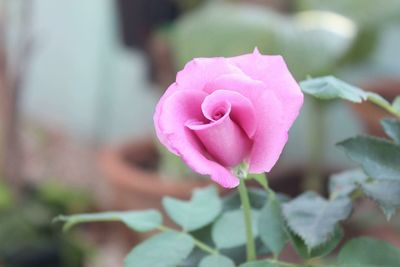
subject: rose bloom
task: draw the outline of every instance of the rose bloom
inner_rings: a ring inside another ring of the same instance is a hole
[[[303,102],[303,95],[298,85],[292,76],[281,56],[261,55],[256,48],[253,53],[229,58],[197,58],[187,63],[183,70],[178,72],[175,83],[169,86],[157,105],[154,120],[156,132],[159,139],[170,151],[183,159],[187,165],[200,174],[210,175],[212,179],[223,187],[232,188],[238,186],[239,178],[235,176],[234,168],[240,164],[245,163],[250,173],[269,172],[277,161],[288,139],[288,131],[298,114]]]

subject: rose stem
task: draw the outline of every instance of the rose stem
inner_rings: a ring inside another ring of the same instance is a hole
[[[315,191],[321,193],[323,190],[322,169],[324,153],[325,134],[326,136],[325,127],[326,103],[318,99],[311,99],[310,120],[309,120],[311,124],[309,128],[310,129],[309,136],[309,146],[310,152],[309,156],[308,169],[306,172],[306,176],[302,186],[302,191],[306,191],[310,190]]]
[[[389,106],[386,101],[381,101],[383,100],[373,94],[371,94],[368,96],[368,100],[372,103],[380,107],[390,113],[394,115],[398,118],[400,118],[400,111],[396,110],[392,105],[389,104]]]
[[[246,247],[247,253],[247,261],[252,261],[256,259],[255,243],[254,240],[252,226],[251,210],[249,198],[244,178],[240,180],[239,188],[239,192],[243,210],[246,233],[246,237],[247,243]]]

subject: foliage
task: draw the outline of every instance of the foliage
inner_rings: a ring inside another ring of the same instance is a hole
[[[307,247],[311,250],[329,241],[333,235],[335,229],[340,221],[346,220],[349,216],[352,208],[351,200],[347,196],[326,200],[314,192],[306,192],[295,199],[283,205],[283,213],[286,221],[290,229],[299,237],[303,240]]]
[[[199,267],[233,267],[235,266],[233,261],[227,257],[222,255],[209,255],[211,256],[204,257],[204,258],[200,263]]]
[[[304,12],[289,16],[284,16],[272,10],[254,5],[239,3],[229,3],[225,1],[210,1],[194,11],[179,19],[169,33],[176,64],[179,69],[189,60],[196,57],[227,56],[225,57],[251,52],[256,45],[260,51],[270,54],[281,54],[290,67],[291,72],[299,79],[303,79],[308,75],[322,75],[330,72],[348,52],[355,38],[356,29],[351,21],[342,16],[323,12]],[[192,41],[187,42],[188,35]],[[337,27],[338,23],[344,27]],[[303,62],[307,62],[306,66]]]
[[[229,211],[225,213],[217,220],[213,226],[212,231],[212,237],[215,244],[217,248],[230,248],[235,247],[246,244],[246,237],[244,221],[242,220],[243,214],[242,210],[238,209],[233,211]],[[254,223],[253,228],[253,237],[255,240],[258,236],[258,233],[256,225]],[[259,214],[256,210],[252,210],[252,217],[255,223],[257,219]]]
[[[61,186],[54,183],[45,183],[39,188],[26,188],[24,192],[24,197],[19,204],[10,200],[7,205],[0,208],[0,259],[1,265],[6,267],[45,266],[63,267],[78,266],[83,266],[83,260],[89,248],[81,238],[77,235],[60,235],[58,230],[51,225],[51,219],[58,214],[62,213],[81,212],[88,209],[91,203],[87,195],[74,189],[62,187],[63,194],[59,196],[50,197],[48,193],[50,188],[61,188]]]
[[[241,180],[242,191],[233,193],[221,198],[214,186],[197,189],[193,192],[191,200],[185,201],[166,196],[162,202],[167,215],[178,225],[174,229],[163,226],[160,213],[154,210],[142,211],[115,212],[66,216],[58,217],[64,222],[67,229],[76,223],[96,221],[121,221],[135,231],[151,231],[156,230],[160,232],[132,249],[125,261],[125,267],[142,266],[177,266],[185,262],[184,266],[259,267],[284,267],[309,266],[309,262],[315,262],[314,266],[339,267],[390,267],[398,266],[400,259],[400,250],[382,241],[363,237],[350,240],[344,244],[336,260],[325,263],[323,257],[331,254],[343,240],[344,232],[341,223],[350,217],[353,207],[353,202],[362,197],[366,197],[376,202],[389,220],[400,206],[400,124],[399,97],[391,104],[377,94],[365,91],[331,76],[305,80],[300,84],[304,92],[322,100],[341,99],[357,103],[369,101],[391,113],[393,118],[382,120],[382,126],[388,137],[387,139],[370,136],[358,136],[349,138],[337,144],[351,160],[360,165],[360,169],[348,170],[331,176],[329,183],[329,196],[326,198],[314,192],[306,192],[293,199],[277,194],[270,189],[266,176],[249,174],[247,180],[253,180],[261,185],[260,189],[242,190],[246,180]],[[283,249],[289,243],[306,263],[299,265],[280,261],[279,257]],[[260,260],[249,256],[251,250],[259,256],[267,256]],[[246,247],[247,259],[241,257]],[[248,243],[256,243],[255,249]]]
[[[195,190],[193,193],[193,198],[189,201],[183,201],[169,197],[165,197],[162,202],[164,208],[173,221],[182,227],[185,231],[193,231],[203,227],[214,221],[221,211],[222,207],[222,203],[219,197],[216,188],[211,187],[203,190]]]
[[[354,0],[350,1],[344,0],[337,0],[333,1],[325,0],[299,0],[294,2],[299,10],[318,10],[328,12],[333,12],[344,16],[352,20],[357,26],[358,31],[356,39],[346,57],[346,61],[361,61],[369,57],[373,51],[377,48],[381,35],[387,25],[400,20],[400,2],[396,0],[382,0],[378,6],[374,0]]]
[[[399,265],[400,259],[400,250],[391,245],[379,240],[376,240],[369,238],[364,237],[351,240],[346,244],[340,252],[338,257],[338,261],[340,265],[345,265],[350,266],[350,264],[354,264],[358,266],[373,267],[371,266],[390,267],[394,267]]]
[[[10,189],[4,184],[0,181],[0,211],[10,208],[10,207],[12,204],[12,194]]]
[[[81,214],[69,216],[59,216],[54,219],[54,223],[59,221],[66,222],[63,228],[65,232],[74,226],[74,225],[85,222],[102,221],[118,221],[122,222],[127,226],[133,230],[140,232],[145,232],[156,229],[158,227],[162,224],[162,219],[161,215],[158,211],[154,210],[148,210],[144,211],[118,212],[107,212],[91,214]]]
[[[284,226],[285,224],[281,208],[281,203],[277,199],[273,197],[269,197],[263,208],[261,209],[258,221],[258,232],[263,243],[272,251],[275,256],[278,256],[284,247],[286,243],[287,239],[287,235]]]
[[[332,76],[326,76],[322,77],[318,77],[313,79],[308,79],[299,83],[303,92],[310,95],[323,100],[342,99],[357,103],[360,103],[368,100],[377,105],[396,116],[400,118],[400,113],[398,109],[398,97],[391,103],[390,103],[379,95],[375,93],[366,91],[349,84]]]
[[[315,9],[337,12],[351,18],[359,25],[367,27],[367,26],[375,28],[380,26],[386,22],[394,19],[398,19],[400,10],[400,5],[399,1],[393,0],[383,0],[379,6],[374,0],[352,0],[354,1],[340,0],[333,1],[325,0],[301,0],[297,2],[302,10]]]
[[[167,231],[167,232],[156,235],[143,242],[128,254],[125,260],[124,266],[152,266],[156,267],[171,266],[176,266],[191,253],[194,247],[194,243],[192,237],[185,233],[181,233],[174,231]]]

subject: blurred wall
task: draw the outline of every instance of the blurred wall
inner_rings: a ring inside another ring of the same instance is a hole
[[[73,136],[99,143],[128,139],[145,134],[152,129],[151,118],[156,97],[151,89],[152,85],[147,80],[147,63],[144,57],[140,52],[132,50],[128,51],[122,47],[117,22],[115,1],[109,0],[41,0],[34,1],[31,32],[33,37],[33,47],[23,94],[23,105],[25,114],[43,124]],[[8,8],[8,12],[11,17],[18,17],[19,4],[25,1],[15,0]],[[18,30],[17,19],[13,19],[8,27],[11,34],[11,43],[16,38]],[[10,44],[10,52],[15,47]]]

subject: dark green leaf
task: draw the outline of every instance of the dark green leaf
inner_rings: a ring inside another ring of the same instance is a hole
[[[351,200],[347,197],[338,197],[330,201],[326,200],[314,192],[306,192],[290,202],[283,204],[283,213],[286,221],[291,231],[292,231],[302,239],[310,250],[315,248],[325,243],[333,236],[335,228],[338,222],[348,218],[352,209],[352,205]]]
[[[218,248],[229,248],[236,247],[242,245],[246,243],[246,238],[244,218],[242,209],[223,213],[221,217],[215,222],[212,228],[212,238],[214,242]],[[259,212],[253,209],[252,213],[253,229],[253,234],[255,239],[259,235],[257,230],[256,223],[258,219]]]
[[[396,119],[390,118],[386,118],[381,121],[381,123],[387,135],[392,139],[398,144],[400,144],[400,121]]]
[[[340,173],[332,175],[329,180],[329,189],[331,197],[345,196],[349,196],[353,191],[357,189],[359,184],[364,182],[368,180],[368,176],[360,169],[350,170],[344,171]]]
[[[235,247],[223,249],[219,249],[221,255],[227,256],[237,264],[237,265],[246,261],[246,244]],[[207,226],[200,229],[190,233],[193,237],[212,247],[216,246],[212,240],[212,224]],[[204,256],[208,254],[201,250],[196,247],[193,251],[189,258],[182,263],[182,266],[198,266],[199,263]],[[256,255],[270,255],[271,251],[263,245],[259,237],[255,239],[256,251]]]
[[[221,254],[225,255],[232,259],[237,265],[246,261],[246,244],[243,244],[243,245],[230,248],[220,249]],[[264,246],[259,237],[255,239],[256,253],[256,255],[271,255],[271,251],[265,246]]]
[[[53,220],[65,222],[63,229],[65,231],[69,230],[70,228],[79,223],[96,222],[118,221],[122,222],[135,231],[144,232],[152,230],[156,228],[162,224],[162,217],[160,213],[156,210],[147,210],[143,211],[137,211],[115,212],[108,212],[85,214],[79,214],[68,216],[59,216]]]
[[[162,267],[174,267],[179,265],[190,253],[194,247],[194,243],[192,237],[186,234],[173,231],[169,231],[157,235],[150,238],[135,247],[128,255],[125,259],[124,267],[137,267],[141,266]]]
[[[265,203],[268,196],[268,193],[264,190],[260,188],[249,188],[248,191],[249,198],[251,207],[254,209],[261,209]],[[236,210],[240,208],[241,206],[241,202],[240,197],[238,191],[235,191],[230,194],[224,197],[223,200],[223,210],[225,211],[232,210]]]
[[[298,254],[305,259],[309,259],[319,257],[323,257],[327,255],[333,251],[337,247],[344,236],[343,231],[339,226],[337,226],[331,238],[327,242],[320,245],[315,248],[310,250],[301,238],[293,233],[289,231],[288,233],[291,243]]]
[[[280,203],[274,198],[268,199],[268,201],[260,212],[258,223],[258,232],[262,241],[275,255],[279,255],[279,254],[285,245],[287,238],[285,230],[285,222],[283,217]]]
[[[327,100],[339,98],[347,100],[356,103],[360,103],[368,99],[368,93],[360,89],[336,78],[332,76],[325,76],[312,79],[305,80],[300,83],[301,88],[304,92],[320,99]]]
[[[364,237],[354,239],[346,243],[346,244],[342,249],[339,254],[338,259],[339,264],[354,264],[362,266],[366,266],[393,267],[398,267],[400,263],[400,250],[397,248],[383,241]]]
[[[392,180],[400,180],[400,145],[396,145],[386,140],[367,136],[360,136],[348,139],[338,144],[352,160],[362,165],[363,168],[366,173],[373,178],[377,179]]]
[[[248,190],[249,198],[251,207],[258,210],[259,209],[263,208],[266,202],[269,195],[269,193],[264,190],[260,188],[255,188],[250,187]],[[237,191],[235,191],[230,194],[229,194],[222,199],[223,203],[223,211],[234,210],[239,209],[241,206],[241,202],[240,197]],[[289,197],[283,194],[276,194],[276,198],[277,198],[279,202],[283,203],[288,201]]]
[[[166,211],[171,218],[186,231],[192,231],[201,228],[214,221],[220,213],[222,209],[222,203],[214,186],[210,186],[210,187],[194,190],[193,196],[190,201],[185,201],[168,197],[163,197],[162,203]]]
[[[386,180],[377,180],[367,183],[363,183],[361,187],[366,195],[374,200],[379,204],[386,216],[388,220],[395,214],[396,209],[400,208],[400,181]]]
[[[211,256],[207,256],[200,262],[199,267],[235,267],[235,265],[233,261],[227,257],[222,255],[209,255]]]

